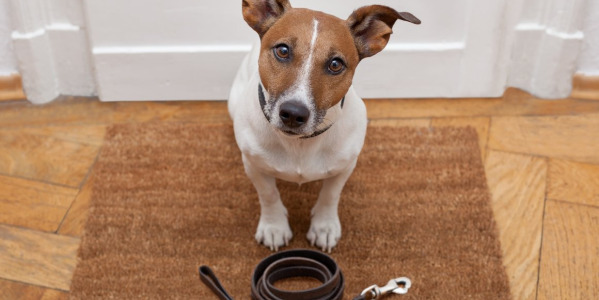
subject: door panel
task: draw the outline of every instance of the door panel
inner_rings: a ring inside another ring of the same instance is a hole
[[[239,64],[257,35],[242,21],[240,1],[156,0],[85,0],[85,8],[99,94],[102,100],[160,100],[225,99]],[[498,54],[499,35],[494,33],[499,29],[502,0],[477,1],[473,0],[442,1],[438,0],[418,1],[376,0],[372,1],[348,0],[323,1],[307,0],[303,1],[291,1],[293,6],[321,10],[345,19],[355,9],[366,4],[381,4],[390,6],[400,11],[409,11],[422,20],[422,24],[418,26],[405,22],[397,22],[389,44],[384,51],[361,62],[354,80],[354,85],[362,97],[451,97],[500,95],[506,80],[498,80],[494,67]]]

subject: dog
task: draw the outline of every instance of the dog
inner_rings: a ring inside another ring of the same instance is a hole
[[[228,102],[228,108],[233,124],[236,142],[241,151],[245,171],[257,191],[262,210],[254,239],[274,251],[287,244],[293,236],[287,217],[287,211],[281,200],[276,184],[276,178],[300,184],[312,181],[324,180],[318,198],[311,212],[311,224],[306,237],[311,244],[329,252],[337,245],[342,232],[338,214],[338,206],[342,189],[353,171],[364,143],[367,124],[366,107],[351,85],[356,67],[362,59],[375,55],[386,46],[396,19],[420,25],[420,20],[411,14],[380,5],[365,6],[355,10],[346,21],[322,12],[299,8],[292,8],[288,0],[242,0],[242,17],[252,29],[258,33],[260,40],[243,61],[233,83]]]

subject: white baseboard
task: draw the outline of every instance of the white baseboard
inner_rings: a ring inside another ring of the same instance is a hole
[[[577,55],[571,55],[579,53],[584,35],[579,31],[570,34],[559,32],[537,24],[521,24],[516,29],[514,46],[508,85],[526,90],[539,97],[551,99],[564,98],[570,95],[572,87],[572,77],[576,69]]]
[[[58,79],[55,71],[52,51],[48,51],[51,47],[51,43],[48,36],[44,30],[35,34],[21,35],[17,35],[13,34],[13,43],[18,62],[22,73],[22,83],[28,99],[33,103],[40,104],[49,102],[59,96]]]
[[[31,0],[12,0],[10,6],[13,19],[13,27],[12,38],[27,99],[34,103],[40,104],[51,101],[61,94],[67,94],[85,96],[95,95],[95,85],[89,53],[89,49],[80,0],[45,1]]]
[[[79,28],[71,30],[58,30],[52,29],[48,30],[49,37],[54,55],[54,61],[56,73],[59,79],[58,84],[58,88],[61,94],[71,95],[90,96],[96,95],[96,85],[93,73],[86,31]]]
[[[64,27],[49,27],[25,34],[13,33],[13,42],[15,50],[23,76],[23,85],[29,101],[40,104],[51,101],[61,94],[88,96],[95,95],[95,84],[92,71],[85,32],[76,27]]]
[[[172,47],[114,47],[94,48],[93,55],[96,67],[96,78],[98,85],[98,95],[102,101],[138,100],[227,100],[231,83],[244,56],[250,49],[250,45],[222,46]],[[452,70],[457,70],[463,45],[458,43],[436,45],[424,44],[392,45],[381,53],[360,63],[354,79],[354,85],[361,96],[366,98],[425,97],[446,97],[457,96],[456,76],[452,76]],[[401,68],[393,68],[389,65],[402,66]],[[435,68],[425,68],[433,64]]]

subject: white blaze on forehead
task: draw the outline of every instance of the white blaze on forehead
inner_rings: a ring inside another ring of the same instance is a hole
[[[315,18],[313,21],[313,28],[311,40],[310,45],[309,55],[307,60],[304,64],[303,69],[304,67],[304,72],[302,72],[302,77],[309,77],[312,67],[312,63],[314,50],[318,33],[318,22]],[[307,78],[303,78],[301,79],[305,79]]]
[[[311,90],[310,83],[310,77],[312,69],[313,59],[313,55],[315,48],[317,38],[318,34],[318,26],[319,22],[315,19],[313,19],[312,36],[311,34],[310,46],[307,58],[303,63],[302,68],[297,79],[296,83],[289,94],[293,99],[301,101],[309,107],[313,107],[315,106],[312,100]]]

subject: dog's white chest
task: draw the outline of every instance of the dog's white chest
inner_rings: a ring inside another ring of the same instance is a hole
[[[355,151],[355,154],[344,151],[336,152],[321,148],[317,151],[314,149],[306,149],[300,146],[294,145],[288,148],[280,145],[269,149],[261,148],[254,148],[249,151],[244,151],[244,155],[255,166],[271,176],[282,179],[289,182],[302,183],[328,178],[337,174],[347,168],[349,162],[357,156],[359,150]]]
[[[267,171],[270,175],[287,181],[301,184],[307,182],[324,179],[331,176],[336,173],[335,169],[329,166],[323,164],[319,165],[293,162],[289,161],[284,163],[280,160],[277,159],[275,163],[271,161]],[[265,161],[265,165],[269,163]]]

